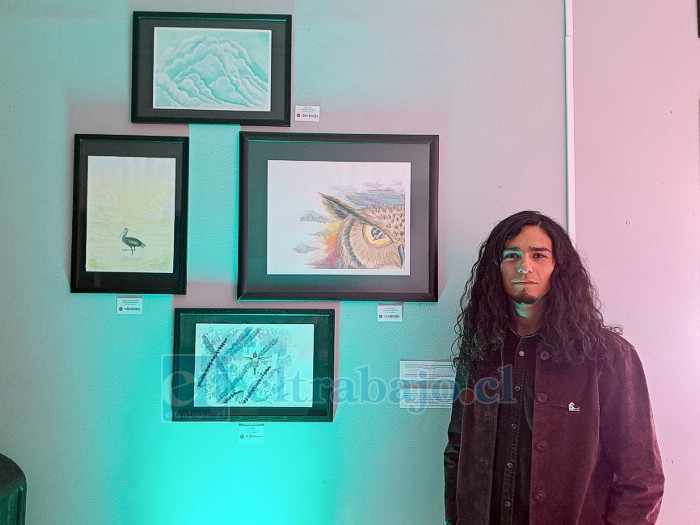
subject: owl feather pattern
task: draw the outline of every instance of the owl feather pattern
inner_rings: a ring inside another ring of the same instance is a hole
[[[357,209],[337,198],[320,194],[325,209],[339,224],[335,242],[339,267],[345,269],[404,269],[405,225],[405,207],[401,205],[378,205]]]

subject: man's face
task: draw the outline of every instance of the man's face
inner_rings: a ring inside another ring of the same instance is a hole
[[[534,304],[547,294],[550,288],[550,280],[555,264],[551,239],[540,226],[524,226],[517,236],[507,240],[504,247],[500,266],[505,293],[517,304]]]

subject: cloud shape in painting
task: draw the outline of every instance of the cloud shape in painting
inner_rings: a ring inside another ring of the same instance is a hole
[[[184,39],[173,49],[168,50],[156,65],[154,88],[154,106],[160,108],[178,108],[224,110],[269,111],[271,98],[268,65],[262,66],[251,59],[246,49],[234,40],[211,36],[193,36]]]
[[[303,243],[299,244],[293,248],[294,251],[298,253],[306,253],[310,252],[315,251],[318,249],[316,248]]]
[[[324,215],[319,213],[312,210],[308,210],[300,217],[300,221],[308,222],[329,223],[334,222]]]

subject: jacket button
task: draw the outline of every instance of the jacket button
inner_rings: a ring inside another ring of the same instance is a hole
[[[545,497],[545,493],[543,491],[539,491],[535,496],[535,499],[539,502],[540,502],[544,501]]]
[[[544,442],[538,442],[536,445],[537,450],[541,452],[547,449],[547,444]]]
[[[540,354],[540,356],[541,360],[545,361],[549,359],[550,357],[550,353],[546,351],[542,351]]]
[[[537,401],[540,403],[545,403],[547,402],[547,398],[546,394],[542,393],[539,393],[537,396]]]

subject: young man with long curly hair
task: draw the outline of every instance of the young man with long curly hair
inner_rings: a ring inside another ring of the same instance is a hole
[[[455,345],[456,390],[445,453],[445,496],[447,524],[644,524],[656,522],[662,498],[664,479],[644,373],[635,349],[620,335],[621,329],[604,324],[597,295],[588,273],[564,229],[552,219],[534,211],[523,211],[501,221],[482,244],[462,298]]]

